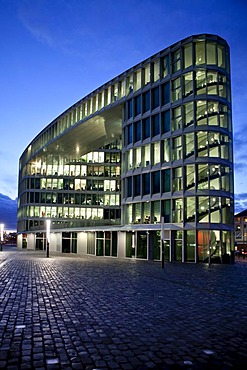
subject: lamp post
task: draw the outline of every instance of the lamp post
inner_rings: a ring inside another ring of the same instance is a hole
[[[1,224],[0,227],[0,240],[1,238],[0,245],[1,245],[0,249],[2,252],[3,238],[3,234],[4,224]]]
[[[46,243],[47,241],[46,246],[46,255],[48,259],[49,257],[49,253],[50,237],[50,226],[51,222],[50,220],[46,220]]]
[[[164,267],[164,256],[165,258],[164,253],[164,217],[162,217],[161,220],[161,265],[163,269]]]

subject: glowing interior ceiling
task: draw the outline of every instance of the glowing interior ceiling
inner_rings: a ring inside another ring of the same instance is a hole
[[[122,133],[122,105],[118,105],[102,112],[83,122],[75,125],[71,127],[55,140],[45,148],[46,154],[64,154],[74,156],[80,156],[97,149],[121,137]]]

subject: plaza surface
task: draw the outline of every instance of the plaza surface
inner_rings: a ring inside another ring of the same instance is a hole
[[[87,256],[82,257],[52,253],[48,259],[43,251],[19,251],[14,247],[5,246],[0,254],[0,369],[167,369],[243,369],[247,363],[247,263],[239,261],[232,265],[219,265],[167,263],[162,270],[160,262],[152,262]]]

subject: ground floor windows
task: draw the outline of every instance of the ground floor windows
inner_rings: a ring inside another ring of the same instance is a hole
[[[166,230],[164,233],[164,239],[162,244],[161,235],[161,231],[132,231],[126,232],[125,252],[126,251],[125,257],[130,258],[136,258],[157,260],[161,260],[163,256],[165,262],[186,262],[223,263],[229,263],[231,259],[231,251],[233,247],[233,235],[230,231],[210,230]]]
[[[77,252],[77,233],[75,232],[62,232],[62,253],[72,253],[76,254]]]
[[[46,250],[46,233],[36,233],[35,248],[37,250]]]
[[[71,253],[81,255],[85,254],[97,256],[143,259],[144,260],[152,260],[170,262],[179,262],[183,263],[190,262],[195,263],[199,262],[208,263],[230,263],[234,246],[234,233],[231,231],[212,229],[214,230],[198,229],[164,229],[163,233],[159,230],[142,230],[114,231],[104,230],[81,232],[83,231],[72,232],[68,231],[56,232],[51,232],[50,248],[50,252]],[[47,241],[45,232],[36,232],[38,233],[23,234],[18,236],[18,247],[23,249],[23,242],[25,242],[27,249],[34,249],[42,251],[46,250]]]
[[[99,256],[106,256],[117,257],[117,232],[115,231],[99,231],[95,232],[91,232],[87,233],[87,254],[89,254]]]
[[[129,258],[134,258],[147,259],[148,257],[147,250],[148,252],[148,236],[149,234],[145,231],[141,232],[127,232],[126,235],[126,251],[125,256]]]

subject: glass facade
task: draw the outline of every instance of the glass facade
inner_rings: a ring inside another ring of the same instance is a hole
[[[233,160],[229,47],[224,39],[214,35],[199,35],[185,39],[158,53],[110,81],[71,107],[43,130],[31,143],[20,158],[19,184],[18,233],[44,233],[46,219],[52,219],[52,229],[61,234],[62,251],[68,253],[80,253],[80,232],[86,232],[87,254],[150,259],[160,259],[161,227],[168,231],[164,240],[166,261],[195,262],[213,262],[222,261],[222,254],[229,254],[233,248],[234,221],[233,216]],[[77,236],[70,234],[68,243],[61,233],[72,233],[72,227]]]

